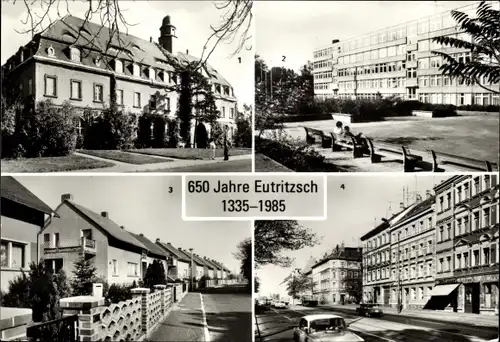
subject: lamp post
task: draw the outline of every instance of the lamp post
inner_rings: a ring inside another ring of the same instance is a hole
[[[189,249],[190,253],[190,265],[191,273],[190,271],[191,275],[190,277],[191,285],[191,290],[194,290],[193,285],[193,248],[191,248]]]
[[[401,257],[400,242],[400,238],[401,232],[398,232],[398,279],[398,302],[397,307],[398,313],[401,313],[403,304],[402,303],[402,293],[401,274],[400,261]]]

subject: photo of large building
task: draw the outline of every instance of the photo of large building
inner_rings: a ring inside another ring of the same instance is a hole
[[[443,63],[442,57],[434,55],[431,51],[439,51],[452,55],[460,61],[470,61],[471,53],[465,49],[452,48],[433,42],[432,37],[447,36],[471,41],[471,37],[461,31],[450,12],[446,12],[437,14],[342,41],[335,39],[328,45],[315,49],[313,55],[314,93],[317,98],[324,99],[333,97],[346,98],[375,98],[379,92],[384,97],[393,95],[409,100],[418,100],[425,103],[463,105],[500,105],[499,95],[489,92],[478,85],[468,85],[462,80],[443,76],[438,69]],[[477,5],[473,4],[457,9],[475,18]],[[490,86],[486,79],[481,79],[480,84]],[[499,2],[491,2],[495,9],[499,7]]]
[[[54,104],[61,105],[66,101],[80,109],[101,110],[109,105],[112,91],[116,92],[116,103],[127,112],[138,114],[145,112],[166,115],[171,118],[175,116],[179,93],[166,89],[178,83],[180,78],[175,73],[174,65],[200,60],[187,52],[175,52],[176,29],[171,18],[167,15],[159,25],[158,39],[143,39],[124,33],[112,39],[112,32],[107,28],[75,16],[68,15],[56,21],[45,30],[34,36],[30,42],[20,48],[2,67],[2,72],[19,90],[23,98],[29,98],[35,102],[51,99]],[[235,118],[237,111],[237,101],[231,84],[210,65],[206,64],[201,71],[210,83],[220,115],[219,121],[231,137],[235,129]],[[195,143],[195,124],[199,124],[198,131],[206,130],[210,134],[210,125],[203,123],[196,123],[194,118],[191,130],[191,144]],[[81,130],[83,122],[77,122]]]

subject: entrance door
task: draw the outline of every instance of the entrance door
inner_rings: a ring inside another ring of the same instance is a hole
[[[378,301],[379,292],[379,288],[377,287],[375,287],[374,290],[374,294],[373,303],[377,303]]]
[[[479,313],[479,308],[480,290],[479,283],[474,283],[470,284],[465,284],[465,312],[470,313]]]
[[[404,292],[403,297],[403,304],[404,308],[407,308],[409,303],[409,297],[410,299],[409,293],[409,289],[407,288],[405,288],[403,294]]]
[[[195,130],[196,142],[197,148],[207,148],[208,144],[208,134],[205,126],[203,123],[199,123]]]
[[[390,291],[389,287],[384,287],[384,297],[383,304],[385,305],[389,305],[390,295]]]

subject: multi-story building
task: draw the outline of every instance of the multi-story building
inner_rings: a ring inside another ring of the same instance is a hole
[[[355,247],[347,247],[341,246],[339,250],[335,250],[330,254],[320,260],[312,266],[313,292],[313,296],[317,298],[319,302],[336,304],[337,303],[345,303],[349,301],[353,301],[352,295],[346,290],[346,282],[353,282],[360,281],[362,277],[362,249]]]
[[[52,209],[21,184],[14,178],[10,176],[1,176],[1,206],[0,210],[1,214],[0,261],[0,291],[8,291],[9,282],[18,276],[24,271],[28,271],[30,262],[38,262],[40,251],[37,242],[38,236],[44,225],[45,219],[54,214]]]
[[[111,92],[115,92],[117,104],[128,112],[139,114],[143,112],[162,114],[171,119],[175,117],[179,93],[172,91],[166,91],[167,87],[175,85],[178,81],[173,64],[199,60],[187,53],[174,53],[173,40],[176,36],[175,27],[171,24],[169,15],[164,18],[160,30],[160,36],[157,44],[152,38],[145,40],[122,32],[119,37],[108,43],[109,37],[113,36],[108,29],[76,17],[68,15],[50,25],[47,29],[36,35],[2,66],[2,73],[13,86],[18,87],[22,97],[36,102],[49,99],[58,106],[67,101],[81,112],[85,109],[97,112],[109,105]],[[216,105],[221,114],[219,121],[231,137],[235,127],[235,120],[237,109],[237,102],[232,86],[209,64],[201,69],[202,74],[209,79],[216,101]],[[191,136],[192,144],[196,134],[209,134],[210,128],[209,124],[199,123],[196,128],[193,121]],[[85,118],[81,117],[75,120],[80,132]],[[204,100],[200,96],[196,101]],[[166,130],[174,128],[170,125]]]
[[[185,254],[181,252],[176,248],[169,242],[165,243],[161,242],[160,239],[156,239],[156,244],[162,248],[168,256],[168,276],[174,280],[185,279],[189,279],[190,260]]]
[[[499,296],[499,257],[498,248],[499,214],[499,188],[497,175],[480,175],[454,176],[435,187],[436,197],[436,238],[437,244],[436,257],[437,263],[436,288],[429,306],[438,309],[447,309],[460,312],[483,313],[491,313],[498,312]]]
[[[390,228],[401,220],[413,206],[406,207],[401,202],[399,211],[387,219],[383,219],[381,223],[362,237],[363,247],[363,301],[370,303],[377,303],[381,305],[390,305],[390,289],[394,282],[391,276],[391,263],[393,260],[391,257],[391,239]]]
[[[449,36],[470,41],[471,37],[460,30],[448,11],[370,33],[344,41],[333,40],[331,44],[314,50],[313,57],[314,90],[316,97],[323,99],[331,97],[350,98],[373,98],[380,94],[385,97],[393,95],[410,100],[419,100],[423,102],[462,105],[476,104],[481,105],[500,104],[499,95],[489,92],[477,85],[467,85],[464,80],[444,77],[438,69],[443,63],[442,57],[434,55],[431,51],[440,51],[453,55],[460,61],[471,60],[471,53],[464,49],[458,49],[432,42],[432,37]],[[459,9],[475,18],[477,3]],[[494,8],[498,8],[500,4],[496,1],[491,1]],[[481,85],[490,85],[485,79],[480,79]]]

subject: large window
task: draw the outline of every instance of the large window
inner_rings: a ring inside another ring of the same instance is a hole
[[[27,267],[26,254],[26,246],[25,244],[8,241],[3,240],[0,244],[0,267],[5,268],[9,268],[18,269]]]
[[[117,89],[116,93],[116,97],[117,105],[122,105],[124,104],[123,100],[124,100],[123,96],[124,94],[122,89]]]
[[[135,263],[128,262],[128,276],[138,276],[138,265],[139,264]]]
[[[57,97],[57,78],[58,77],[54,76],[45,75],[45,90],[44,95],[50,97]]]
[[[134,102],[133,106],[137,108],[140,108],[141,106],[141,93],[139,92],[134,92]]]
[[[82,98],[82,82],[78,80],[71,80],[71,91],[70,98],[73,100],[81,100]]]
[[[103,102],[103,85],[99,84],[94,84],[94,102]]]

